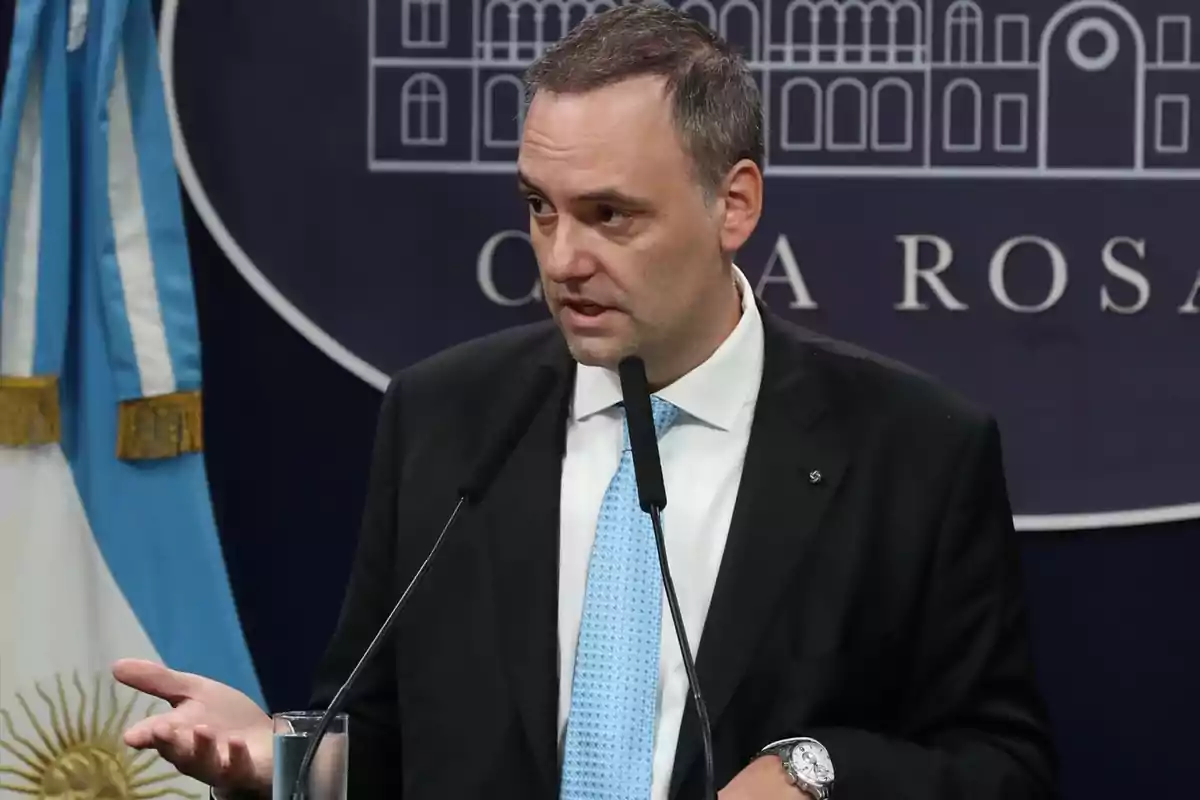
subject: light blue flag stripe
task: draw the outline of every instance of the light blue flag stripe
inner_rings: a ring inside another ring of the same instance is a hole
[[[38,293],[33,372],[37,375],[59,375],[62,371],[65,353],[70,297],[71,221],[70,148],[67,47],[68,2],[54,0],[49,5],[42,31],[43,75],[42,134],[43,151],[42,168],[42,234],[40,238]]]
[[[38,276],[29,288],[36,286],[36,295],[31,298],[32,363],[24,366],[35,376],[57,376],[62,370],[69,298],[70,218],[68,97],[66,43],[67,9],[60,1],[25,0],[18,6],[0,120],[0,218],[5,219],[22,203],[32,202],[29,197],[14,197],[19,137],[27,106],[36,105],[40,114],[39,142],[40,148],[38,188],[40,223],[36,252]],[[0,257],[8,253],[8,224],[0,226]],[[5,258],[0,258],[0,302],[4,291]]]
[[[163,660],[174,668],[200,673],[240,689],[262,705],[261,690],[242,633],[216,531],[202,453],[144,461],[123,461],[115,458],[119,401],[126,390],[110,356],[121,331],[114,328],[106,258],[113,225],[108,205],[107,93],[111,90],[112,73],[100,67],[115,64],[125,2],[92,0],[83,48],[69,55],[72,78],[80,86],[82,112],[76,115],[75,131],[84,161],[73,182],[79,197],[81,244],[74,253],[75,298],[68,347],[72,354],[62,380],[63,414],[63,446],[100,552],[130,605]]]
[[[18,0],[14,17],[14,24],[0,114],[0,216],[6,223],[0,226],[0,319],[3,314],[3,295],[5,284],[5,265],[3,255],[6,251],[7,237],[7,221],[10,217],[12,198],[14,171],[22,118],[29,87],[30,73],[34,69],[41,43],[40,31],[46,0]]]

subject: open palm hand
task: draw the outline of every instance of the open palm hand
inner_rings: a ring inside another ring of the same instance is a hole
[[[218,789],[270,792],[272,771],[272,719],[247,695],[231,687],[199,675],[177,671],[153,662],[135,659],[123,659],[113,665],[113,675],[120,682],[134,689],[165,700],[173,706],[170,710],[139,721],[124,732],[124,742],[137,749],[154,749],[181,772]]]

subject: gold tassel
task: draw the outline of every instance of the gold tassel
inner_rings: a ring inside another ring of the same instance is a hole
[[[171,458],[187,453],[197,453],[203,449],[201,395],[198,390],[122,401],[119,408],[117,444],[117,458],[124,460],[137,460]]]
[[[61,416],[57,376],[16,377],[0,375],[0,447],[31,447],[59,442],[61,438]]]

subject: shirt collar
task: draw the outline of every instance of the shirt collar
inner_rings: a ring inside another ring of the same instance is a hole
[[[743,406],[757,396],[763,361],[763,331],[761,318],[752,289],[743,273],[734,265],[733,271],[740,290],[742,315],[734,330],[708,359],[670,385],[654,393],[692,417],[722,430],[730,430]],[[572,407],[572,419],[578,421],[619,404],[623,400],[619,377],[614,369],[579,364],[577,368]]]

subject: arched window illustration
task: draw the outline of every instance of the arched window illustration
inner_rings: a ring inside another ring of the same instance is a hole
[[[513,75],[502,74],[494,76],[487,81],[484,88],[484,112],[485,144],[489,147],[514,147],[519,144],[521,127],[524,121],[523,87],[520,79]]]
[[[943,107],[943,144],[945,152],[978,152],[982,149],[981,140],[982,116],[982,99],[980,87],[973,81],[965,78],[959,78],[951,82],[945,89]]]
[[[680,11],[690,16],[697,21],[701,22],[714,31],[718,30],[716,12],[709,0],[687,0],[680,7]]]
[[[913,94],[911,86],[900,78],[890,77],[880,81],[872,88],[871,105],[871,146],[873,150],[883,152],[910,152],[913,145]]]
[[[536,0],[489,0],[484,16],[484,36],[485,52],[493,60],[509,61],[534,58],[540,53],[542,41],[541,32],[542,10]]]
[[[895,61],[896,27],[896,8],[884,0],[872,0],[866,7],[863,22],[862,38],[864,45],[864,61],[879,63]]]
[[[886,0],[848,0],[843,4],[839,19],[839,42],[843,47],[843,60],[857,63],[874,62],[879,63],[892,59],[890,55],[895,29],[895,11]]]
[[[816,55],[816,60],[822,62],[841,62],[843,58],[843,51],[845,39],[844,29],[845,25],[844,11],[836,0],[820,0],[816,5],[810,33]]]
[[[566,2],[550,2],[543,5],[540,16],[539,42],[544,46],[555,42],[564,37],[570,28],[569,17],[569,9]],[[540,49],[538,55],[542,54]]]
[[[721,36],[750,61],[758,61],[760,57],[760,38],[761,25],[758,9],[747,0],[731,0],[720,11],[719,28]]]
[[[542,49],[542,20],[545,12],[537,0],[516,0],[513,12],[512,28],[515,32],[514,39],[514,46],[510,48],[510,58],[518,60],[525,59],[531,60],[539,56]]]
[[[601,0],[595,4],[592,10],[592,14],[597,14],[614,9],[616,7],[617,3],[612,0]]]
[[[867,94],[865,86],[859,79],[842,77],[832,82],[828,89],[825,119],[826,151],[856,151],[865,149],[867,137]]]
[[[817,37],[818,19],[816,9],[812,0],[792,0],[785,13],[785,35],[784,40],[785,62],[814,62],[818,59],[817,52]]]
[[[843,46],[841,60],[854,63],[870,61],[871,21],[872,5],[858,0],[846,0],[842,8],[839,20],[840,24],[839,44]]]
[[[911,0],[901,0],[893,6],[890,23],[893,31],[892,41],[894,57],[888,60],[902,63],[916,63],[921,60],[920,55],[923,40],[922,13],[920,7]]]
[[[953,64],[979,63],[983,61],[983,15],[978,5],[972,0],[957,0],[947,10],[945,20],[945,62]]]
[[[590,13],[589,6],[587,0],[568,0],[565,7],[568,31],[586,19]]]
[[[512,59],[516,40],[516,10],[514,0],[489,0],[484,15],[484,26],[483,39],[486,56],[491,59]]]
[[[791,61],[830,62],[840,61],[843,42],[844,14],[837,0],[794,0],[787,8],[785,15],[785,36]]]
[[[406,146],[444,146],[447,142],[447,92],[445,84],[438,76],[427,73],[418,73],[408,78],[401,88],[401,130],[402,144]]]
[[[782,90],[781,146],[784,151],[813,151],[822,149],[822,92],[820,87],[812,78],[798,77],[787,81]]]
[[[403,0],[402,10],[403,44],[404,48],[442,48],[448,45],[449,12],[448,0]]]

